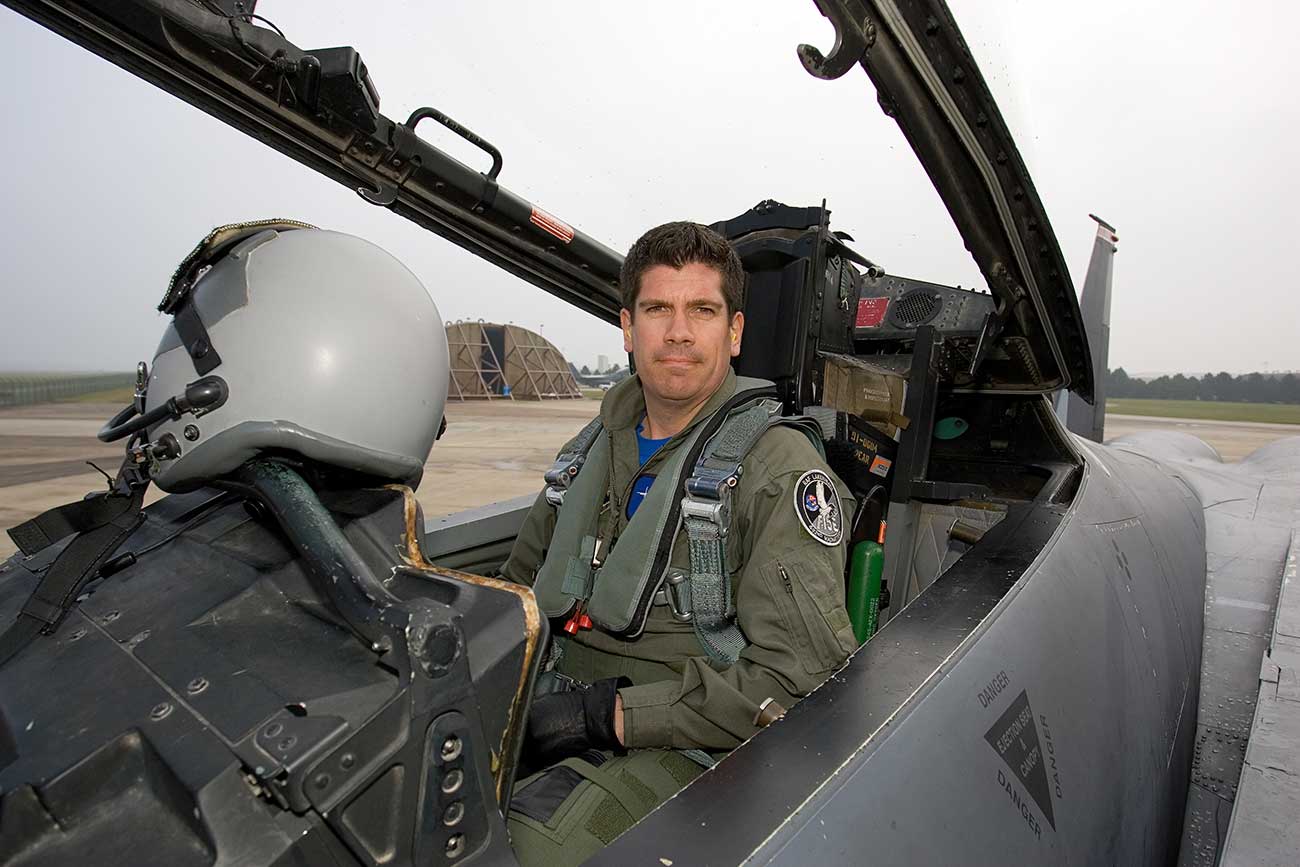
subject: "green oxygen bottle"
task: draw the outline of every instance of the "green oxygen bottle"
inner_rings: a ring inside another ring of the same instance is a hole
[[[877,627],[883,568],[883,544],[873,541],[862,541],[852,549],[849,587],[847,591],[846,606],[857,641],[861,644],[873,635]]]

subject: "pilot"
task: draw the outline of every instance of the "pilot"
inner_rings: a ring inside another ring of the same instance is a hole
[[[564,447],[501,572],[509,579],[532,586],[542,609],[552,620],[553,646],[528,721],[522,764],[538,772],[518,782],[509,818],[512,840],[522,864],[580,863],[812,690],[857,647],[844,604],[846,537],[854,501],[823,459],[820,437],[807,420],[785,419],[762,382],[738,378],[729,364],[742,348],[744,271],[729,241],[703,225],[675,221],[650,230],[628,252],[621,273],[623,339],[637,372],[605,394],[599,416]]]

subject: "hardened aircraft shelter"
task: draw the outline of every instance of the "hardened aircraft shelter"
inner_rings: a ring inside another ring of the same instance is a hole
[[[519,399],[532,400],[555,399],[579,399],[583,396],[566,359],[556,347],[539,334],[516,325],[460,321],[446,325],[450,359],[450,377],[449,398],[463,400]]]

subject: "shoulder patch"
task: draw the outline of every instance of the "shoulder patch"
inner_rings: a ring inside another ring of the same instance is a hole
[[[840,544],[844,537],[844,517],[842,504],[837,488],[825,471],[813,469],[802,474],[794,487],[794,507],[801,524],[812,537],[822,544],[833,547]]]

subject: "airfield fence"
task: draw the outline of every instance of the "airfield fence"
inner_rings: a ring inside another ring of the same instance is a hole
[[[135,381],[134,373],[52,374],[28,374],[0,374],[0,407],[12,407],[66,400],[98,392],[133,386]]]

